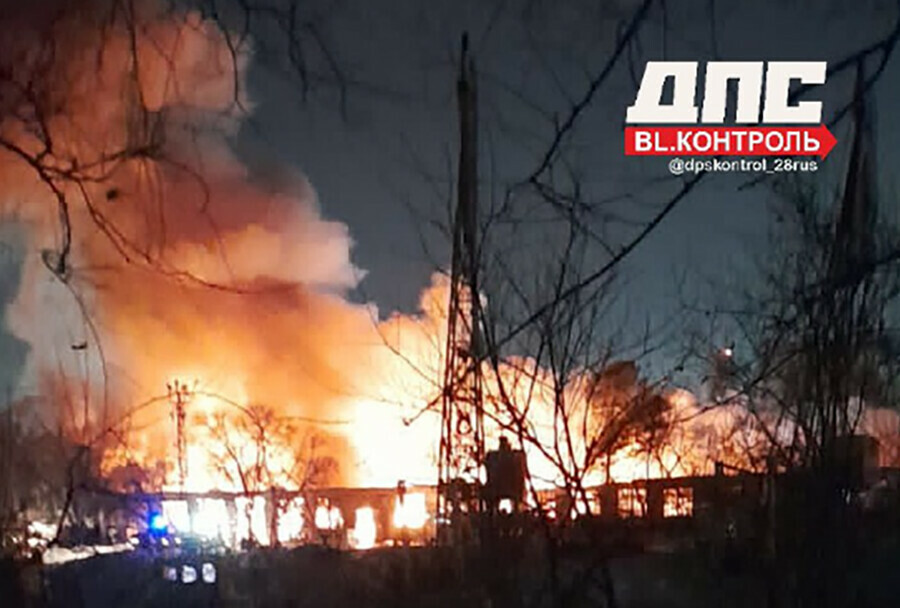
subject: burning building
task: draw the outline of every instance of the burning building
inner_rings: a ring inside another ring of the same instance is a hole
[[[131,20],[113,14],[112,25],[87,11],[56,19],[26,19],[1,66],[15,76],[12,97],[23,108],[3,115],[0,165],[5,217],[26,232],[20,290],[7,318],[20,339],[32,345],[23,384],[37,386],[22,421],[25,436],[60,442],[51,492],[33,491],[50,513],[36,514],[53,536],[60,512],[104,537],[173,529],[221,539],[227,545],[317,542],[363,549],[387,542],[427,542],[444,520],[484,508],[505,514],[548,509],[559,521],[588,514],[611,519],[679,519],[703,512],[714,460],[742,466],[757,480],[768,444],[761,429],[743,424],[737,407],[705,412],[688,393],[661,389],[640,376],[635,363],[609,361],[559,374],[530,357],[513,353],[489,361],[477,311],[482,304],[473,262],[475,198],[474,141],[462,142],[460,189],[467,198],[455,227],[451,277],[437,275],[421,295],[419,314],[387,316],[345,297],[360,279],[346,225],[324,219],[311,184],[283,169],[265,183],[245,167],[229,145],[251,106],[244,77],[253,53],[201,14],[141,1]],[[464,137],[471,138],[473,106],[461,108]],[[47,70],[39,91],[24,86],[37,69]],[[30,52],[49,39],[55,45],[49,59]],[[503,436],[514,438],[515,445],[484,455]],[[460,91],[474,105],[474,85],[461,78]]]

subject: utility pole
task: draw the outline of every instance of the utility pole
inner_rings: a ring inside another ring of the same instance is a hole
[[[186,419],[186,406],[193,397],[193,389],[186,384],[177,380],[167,384],[169,399],[173,407],[173,415],[176,425],[176,442],[177,462],[179,478],[179,488],[183,493],[187,474],[186,435],[185,425]]]
[[[438,531],[439,542],[459,542],[463,533],[459,529],[479,520],[483,507],[481,497],[481,470],[484,459],[484,430],[481,365],[485,355],[478,275],[479,256],[477,234],[478,211],[477,198],[478,181],[476,92],[474,63],[468,55],[468,37],[464,34],[457,86],[459,133],[459,160],[457,182],[457,203],[452,230],[453,238],[447,334],[442,385],[441,433],[439,449],[438,517],[443,526],[450,525],[449,536]]]

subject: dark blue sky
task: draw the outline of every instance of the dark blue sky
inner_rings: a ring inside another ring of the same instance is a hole
[[[417,295],[436,266],[447,262],[447,242],[428,229],[425,219],[446,217],[450,171],[455,161],[454,59],[461,31],[470,31],[480,74],[483,197],[530,172],[553,134],[550,116],[565,116],[571,99],[581,96],[591,75],[598,71],[615,44],[616,27],[640,4],[635,0],[604,2],[404,2],[344,3],[328,15],[326,32],[349,75],[362,85],[349,87],[347,113],[342,117],[335,95],[321,94],[305,105],[292,87],[258,68],[250,74],[257,105],[255,127],[242,133],[240,147],[248,163],[260,165],[276,160],[306,172],[319,195],[324,216],[346,222],[355,241],[354,262],[369,273],[355,298],[375,301],[383,312],[415,309]],[[646,60],[837,60],[887,34],[897,16],[894,3],[875,0],[820,2],[731,2],[696,0],[670,3],[666,12],[653,8],[640,34],[640,55],[633,58],[638,79]],[[712,176],[629,258],[623,270],[625,307],[630,322],[642,325],[648,318],[662,324],[677,312],[676,290],[683,279],[691,293],[704,293],[708,283],[734,283],[734,275],[765,252],[771,196],[765,186],[738,191],[753,175]],[[623,60],[579,121],[571,150],[586,189],[597,199],[627,195],[610,209],[639,222],[650,217],[680,184],[667,177],[665,159],[623,157],[622,128],[626,106],[634,100],[635,85]],[[890,188],[895,145],[900,131],[892,106],[900,85],[897,59],[892,60],[878,85],[878,135],[886,188]],[[835,130],[840,142],[815,179],[831,189],[845,163],[847,124]],[[852,91],[852,74],[830,82],[812,98],[824,100],[826,118]],[[635,225],[615,222],[604,227],[613,243],[625,243],[635,231]],[[434,256],[423,253],[420,237],[423,232]]]

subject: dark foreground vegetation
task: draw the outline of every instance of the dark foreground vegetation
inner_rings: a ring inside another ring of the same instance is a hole
[[[505,606],[616,606],[624,608],[782,605],[790,595],[789,564],[774,568],[747,552],[696,550],[665,554],[644,554],[610,560],[608,569],[598,568],[590,551],[560,551],[555,577],[550,573],[541,547],[518,545],[492,555],[473,556],[437,548],[389,548],[357,553],[335,551],[318,547],[304,547],[291,550],[264,550],[216,558],[217,578],[214,584],[166,581],[162,571],[169,562],[143,553],[107,555],[53,567],[6,562],[1,573],[3,606],[61,607],[126,606],[135,608],[157,606],[352,607]],[[896,573],[900,567],[900,547],[894,542],[873,543],[846,570],[847,606],[896,606],[900,588]],[[773,577],[780,592],[783,597],[772,597]]]

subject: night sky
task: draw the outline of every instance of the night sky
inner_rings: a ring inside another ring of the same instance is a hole
[[[255,117],[235,141],[240,155],[260,180],[275,166],[304,173],[317,191],[324,217],[346,223],[355,242],[353,262],[368,274],[351,298],[376,303],[383,317],[394,310],[413,311],[431,272],[448,264],[448,244],[428,223],[447,218],[456,152],[455,75],[460,35],[468,30],[479,71],[483,198],[528,174],[534,168],[553,133],[552,116],[564,116],[605,62],[614,45],[617,29],[640,3],[635,0],[580,2],[443,0],[380,2],[348,1],[322,4],[320,19],[323,37],[348,80],[344,109],[334,87],[314,86],[305,101],[297,85],[255,62],[249,75]],[[655,7],[640,33],[641,54],[631,57],[638,80],[646,60],[837,60],[885,35],[898,17],[894,3],[876,0],[845,1],[741,2],[694,0],[668,3],[666,13]],[[679,314],[678,289],[709,300],[713,285],[726,284],[765,252],[771,197],[765,185],[739,190],[753,175],[712,176],[676,210],[628,260],[622,271],[627,322],[637,328],[648,322],[667,328]],[[681,184],[666,172],[666,158],[625,158],[621,144],[625,110],[637,93],[627,61],[620,62],[579,122],[570,145],[585,186],[594,200],[611,200],[609,211],[627,219],[607,225],[610,242],[623,244]],[[892,168],[900,126],[892,109],[900,84],[900,70],[895,56],[876,87],[877,130],[884,191],[895,191]],[[835,128],[839,143],[814,179],[832,188],[846,161],[847,122]],[[826,121],[837,102],[850,96],[852,77],[830,81],[810,98],[823,100]],[[13,381],[26,351],[23,344],[7,333],[0,340],[7,384]],[[2,302],[10,302],[17,285],[15,260],[4,267]],[[889,200],[884,200],[882,212],[894,212]]]
[[[552,125],[529,107],[532,103],[548,114],[566,115],[566,96],[577,97],[612,50],[616,26],[638,5],[634,2],[441,2],[343,3],[328,19],[330,37],[352,76],[363,84],[349,89],[347,114],[342,118],[333,95],[303,105],[299,94],[261,69],[251,73],[259,130],[245,129],[239,145],[250,163],[259,158],[276,158],[305,172],[317,190],[325,216],[346,222],[357,244],[353,260],[369,273],[356,297],[374,300],[382,311],[415,309],[417,295],[438,262],[446,259],[445,243],[427,232],[437,256],[424,255],[420,242],[421,218],[446,218],[447,162],[455,163],[455,60],[460,32],[469,30],[481,78],[479,82],[483,137],[482,180],[495,184],[513,181],[532,169],[544,142],[552,136]],[[715,39],[710,35],[709,0],[673,3],[666,16],[653,10],[641,38],[643,55],[635,67],[639,77],[645,60],[666,58],[674,60],[836,60],[887,33],[895,16],[890,2],[715,2]],[[737,191],[752,175],[711,178],[630,258],[627,271],[631,304],[647,313],[664,314],[674,290],[674,276],[687,273],[694,279],[726,272],[748,255],[758,255],[767,232],[769,191],[764,187]],[[621,133],[625,111],[636,91],[625,62],[621,62],[578,127],[577,142],[586,182],[599,195],[633,195],[622,210],[634,218],[647,218],[675,186],[666,176],[664,159],[623,157]],[[898,137],[898,118],[888,110],[900,75],[894,58],[878,85],[878,137],[881,150]],[[844,122],[836,128],[839,143],[816,179],[831,183],[845,162],[842,138],[850,126]],[[830,81],[814,98],[825,100],[824,115],[829,118],[829,98],[847,99],[853,80]],[[485,175],[487,149],[501,166],[500,178]],[[624,240],[632,228],[621,226],[612,239]],[[438,181],[445,191],[438,193],[422,174]],[[663,41],[663,19],[669,32]]]

